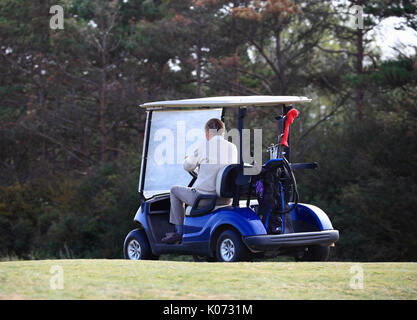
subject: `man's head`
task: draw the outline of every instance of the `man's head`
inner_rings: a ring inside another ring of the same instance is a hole
[[[216,118],[211,118],[213,119],[208,120],[206,124],[205,125],[205,131],[207,140],[209,140],[214,136],[221,135],[219,136],[224,136],[225,132],[225,127],[224,122]]]

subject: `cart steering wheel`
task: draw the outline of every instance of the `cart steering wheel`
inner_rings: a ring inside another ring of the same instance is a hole
[[[189,182],[188,187],[192,187],[192,186],[196,180],[198,176],[198,173],[194,170],[190,170],[192,171],[188,171],[188,172],[192,177],[191,181]]]
[[[197,179],[198,175],[197,171],[195,169],[187,172],[195,179]]]

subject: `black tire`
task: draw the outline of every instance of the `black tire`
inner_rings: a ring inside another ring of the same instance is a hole
[[[251,256],[251,260],[258,259],[264,259],[265,257],[265,252],[259,252],[255,253],[252,253]]]
[[[305,252],[300,256],[296,257],[296,261],[303,261],[314,262],[327,261],[329,256],[330,251],[330,247],[328,246],[316,245],[308,247],[307,247]]]
[[[159,257],[154,256],[151,251],[146,235],[145,231],[142,229],[135,229],[130,232],[127,236],[124,243],[124,255],[125,259],[134,260],[147,260],[156,259]]]
[[[222,262],[231,262],[244,261],[250,259],[250,253],[245,245],[242,240],[240,234],[232,230],[224,230],[220,235],[217,240],[216,245],[216,255],[217,261]]]
[[[215,262],[216,260],[216,258],[212,257],[205,256],[193,255],[193,258],[194,262]]]

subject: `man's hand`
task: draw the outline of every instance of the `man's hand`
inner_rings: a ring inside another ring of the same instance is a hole
[[[199,152],[198,147],[194,152],[194,153],[190,155],[186,155],[184,158],[183,164],[183,168],[187,171],[189,171],[194,170],[199,163]]]

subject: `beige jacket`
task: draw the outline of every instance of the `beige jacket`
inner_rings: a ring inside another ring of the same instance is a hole
[[[216,180],[219,170],[225,166],[231,164],[238,163],[238,154],[236,146],[219,135],[212,137],[208,142],[207,140],[203,143],[190,155],[183,161],[183,166],[186,171],[191,171],[197,168],[198,170],[198,176],[196,181],[193,186],[198,192],[209,194],[216,194]]]

